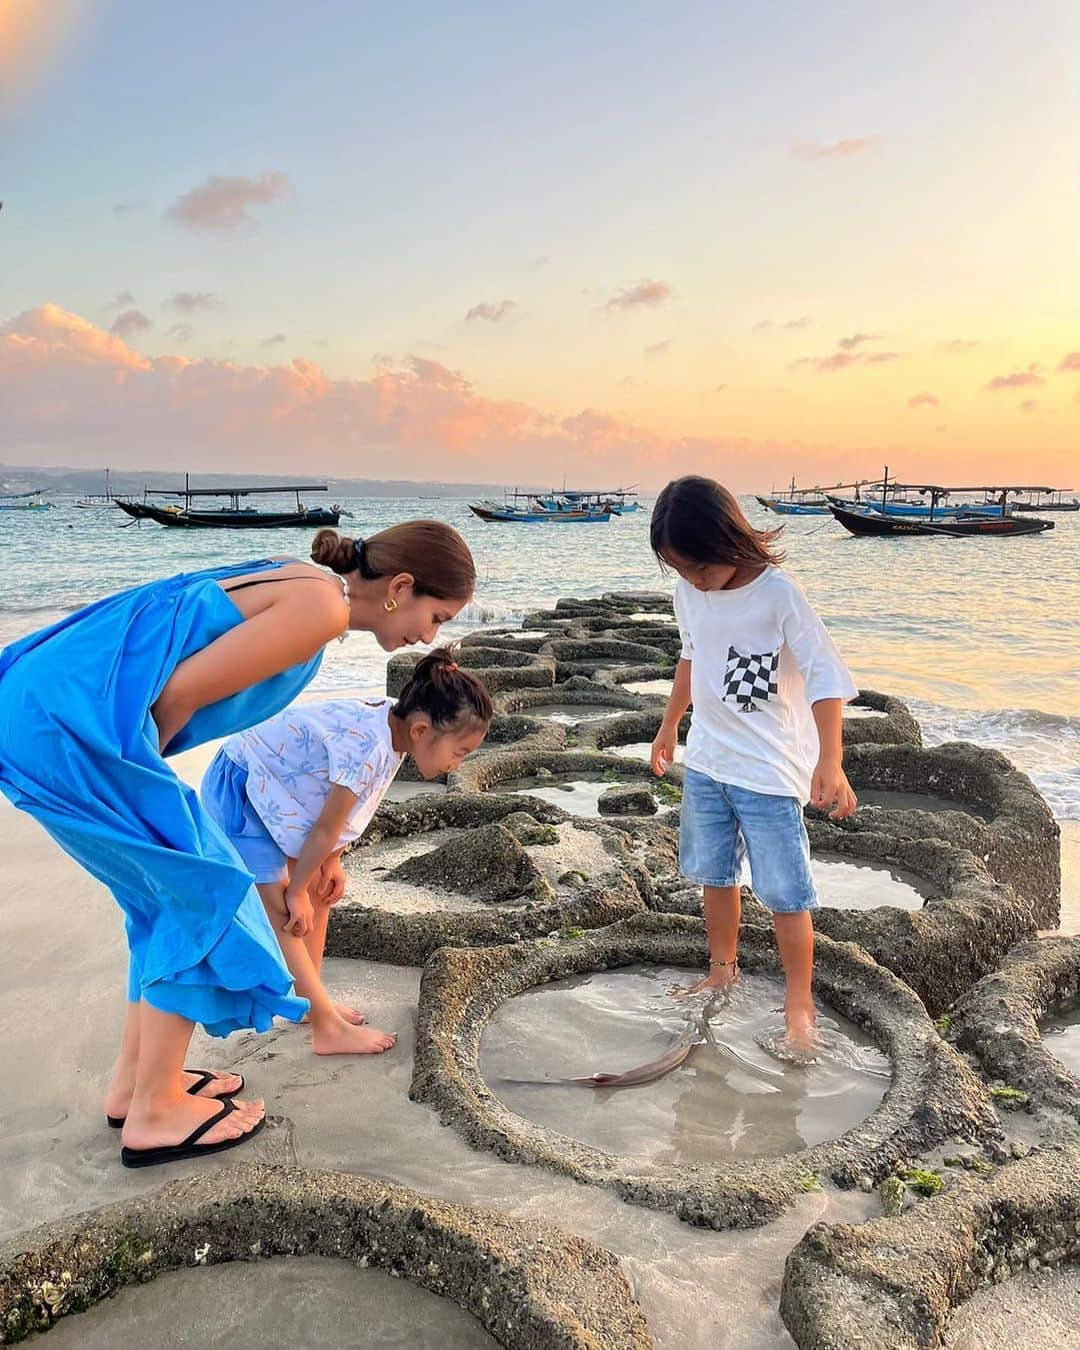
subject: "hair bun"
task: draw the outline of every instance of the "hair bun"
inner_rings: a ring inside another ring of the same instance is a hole
[[[315,534],[311,547],[310,556],[317,564],[328,567],[338,574],[344,574],[357,569],[356,541],[330,528],[322,528]]]

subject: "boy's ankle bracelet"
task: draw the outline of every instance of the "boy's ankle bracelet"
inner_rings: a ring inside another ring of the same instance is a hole
[[[737,958],[730,961],[722,961],[710,959],[709,964],[710,968],[731,968],[733,972],[738,970]]]

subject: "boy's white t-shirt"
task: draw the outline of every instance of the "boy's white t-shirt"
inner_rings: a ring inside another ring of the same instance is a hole
[[[296,858],[324,806],[332,785],[342,785],[358,797],[335,848],[340,848],[358,838],[369,823],[404,759],[393,749],[389,716],[394,700],[341,698],[291,706],[273,717],[227,739],[222,747],[230,760],[247,769],[246,797],[274,840],[288,857]]]
[[[692,715],[684,765],[716,780],[765,794],[797,797],[803,804],[809,799],[812,775],[819,753],[819,740],[810,705],[825,698],[851,699],[859,693],[836,647],[796,581],[775,566],[771,566],[742,588],[701,592],[680,577],[674,595],[675,614],[682,638],[682,659],[691,661]]]

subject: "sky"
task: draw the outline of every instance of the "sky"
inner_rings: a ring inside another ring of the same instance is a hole
[[[1080,11],[1071,0],[827,3],[728,0],[723,4],[480,0],[455,6],[253,0],[161,6],[129,0],[0,0],[0,458],[9,463],[327,474],[356,477],[658,486],[679,473],[704,472],[742,491],[891,474],[909,481],[1033,482],[1073,487],[1080,468],[1080,84]]]

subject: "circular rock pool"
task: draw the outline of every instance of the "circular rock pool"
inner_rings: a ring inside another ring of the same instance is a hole
[[[559,980],[528,991],[499,1005],[485,1029],[479,1055],[480,1072],[491,1091],[516,1114],[604,1150],[666,1164],[720,1163],[738,1158],[782,1155],[839,1136],[875,1111],[891,1082],[890,1063],[862,1031],[828,1009],[818,1010],[825,1048],[817,1061],[803,1065],[784,1061],[762,1047],[782,1034],[783,980],[770,975],[744,975],[729,995],[721,995],[705,1017],[702,995],[687,1003],[673,998],[670,991],[697,978],[693,972],[675,967],[634,966]],[[634,1087],[596,1088],[557,1081],[602,1072],[621,1073],[659,1059],[685,1036],[695,1043],[682,1063],[660,1078]]]
[[[856,792],[860,805],[896,810],[920,810],[933,813],[949,811],[958,811],[986,820],[992,820],[994,814],[979,804],[929,794],[877,788],[857,788]]]
[[[599,798],[611,788],[640,788],[647,780],[629,777],[625,779],[582,776],[562,779],[527,777],[499,783],[497,790],[501,793],[532,796],[558,806],[572,815],[588,818],[600,818]],[[671,808],[658,803],[658,815]]]
[[[872,909],[885,906],[917,911],[938,894],[931,883],[913,873],[881,863],[865,861],[844,855],[821,852],[812,855],[811,866],[820,905],[843,909]]]

